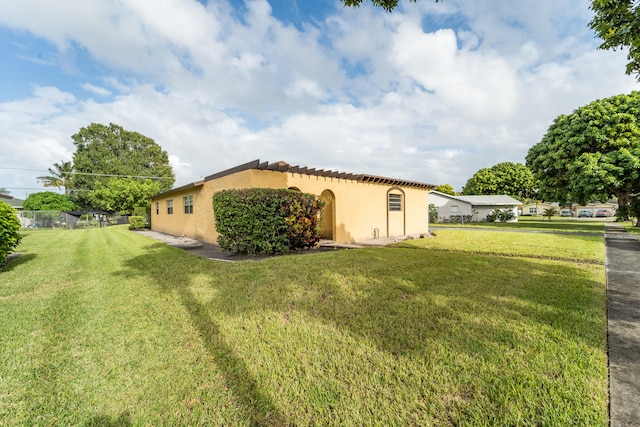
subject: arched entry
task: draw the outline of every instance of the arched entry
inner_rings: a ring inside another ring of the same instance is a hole
[[[322,229],[321,238],[326,239],[335,240],[335,197],[334,193],[330,190],[324,190],[321,194],[320,198],[324,202],[324,206],[321,212],[321,223]]]

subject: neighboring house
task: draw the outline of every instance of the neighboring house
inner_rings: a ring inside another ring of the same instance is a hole
[[[424,233],[428,232],[428,191],[436,186],[431,184],[360,174],[354,174],[292,166],[284,162],[270,163],[256,160],[209,176],[202,180],[176,188],[153,197],[151,208],[151,226],[152,230],[172,235],[189,237],[211,243],[217,243],[218,233],[216,229],[212,201],[213,194],[226,189],[259,188],[286,188],[318,195],[326,204],[321,213],[322,223],[322,237],[342,243],[349,243],[379,237],[388,237]]]
[[[6,194],[0,194],[0,202],[2,202],[6,203],[18,211],[19,211],[23,210],[22,205],[24,201],[22,200]]]
[[[429,194],[429,202],[435,205],[438,210],[438,214],[439,220],[443,222],[454,221],[468,221],[475,222],[486,221],[488,215],[497,210],[501,210],[508,209],[514,212],[515,217],[514,221],[517,221],[518,215],[518,207],[521,202],[509,196],[503,195],[470,195],[454,196],[433,190]]]
[[[614,217],[618,207],[617,203],[613,202],[601,202],[597,201],[584,205],[575,205],[571,208],[578,213],[577,216],[600,217]]]
[[[22,203],[23,205],[24,200],[18,199],[12,196],[5,194],[0,193],[0,202],[4,202],[13,208],[17,210],[17,216],[21,223],[21,227],[26,227],[21,217],[21,213],[23,210]]]
[[[542,216],[547,209],[555,209],[557,213],[555,214],[560,216],[561,210],[559,203],[555,202],[550,203],[546,202],[539,202],[537,203],[531,203],[522,205],[521,210],[521,215],[526,216]]]

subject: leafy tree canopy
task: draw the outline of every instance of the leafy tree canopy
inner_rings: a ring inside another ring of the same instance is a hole
[[[463,188],[462,194],[467,195],[483,195],[502,194],[511,196],[520,200],[524,200],[535,196],[537,185],[532,172],[524,165],[519,163],[503,162],[488,168],[481,169],[471,177]]]
[[[22,237],[19,233],[21,225],[14,209],[4,202],[0,202],[0,271],[6,262],[7,255],[15,249],[20,242]]]
[[[590,7],[595,14],[589,25],[591,29],[595,30],[597,36],[604,41],[598,46],[602,49],[613,50],[625,48],[630,48],[627,57],[629,61],[626,67],[626,74],[636,74],[636,78],[640,80],[640,28],[640,2],[634,1],[592,0]]]
[[[435,189],[435,191],[451,195],[456,195],[456,193],[452,186],[449,184],[441,184],[443,185],[438,185]]]
[[[390,12],[398,6],[398,0],[371,0],[374,5],[382,8]],[[343,0],[343,5],[351,7],[356,7],[360,6],[363,0]],[[410,0],[415,2],[418,0]],[[438,0],[434,0],[437,2]]]
[[[137,207],[150,207],[150,197],[160,192],[160,184],[158,181],[115,178],[111,178],[105,184],[98,182],[96,188],[89,193],[90,201],[94,208],[110,212],[131,213]]]
[[[111,179],[129,177],[133,180],[141,180],[150,179],[157,183],[158,191],[164,191],[171,188],[175,180],[172,168],[169,163],[168,155],[154,140],[139,133],[125,130],[120,126],[112,123],[108,126],[94,123],[72,136],[76,149],[73,161],[75,172],[72,183],[72,197],[80,206],[95,209],[103,209],[105,204],[112,202],[112,197],[106,195],[105,189]],[[122,189],[126,187],[134,192],[126,197],[135,199],[140,186],[136,185],[125,185]],[[122,210],[122,206],[115,206],[114,210]]]
[[[22,206],[24,210],[42,210],[65,211],[70,211],[75,210],[76,206],[67,196],[52,192],[39,192],[30,194],[23,203]]]
[[[545,200],[553,200],[561,202],[571,201],[583,204],[595,200],[606,200],[612,196],[617,196],[620,206],[630,205],[636,217],[640,217],[640,92],[633,92],[628,95],[620,95],[596,101],[577,109],[571,115],[561,115],[556,118],[540,142],[530,149],[526,159],[528,165],[540,183],[540,193]]]

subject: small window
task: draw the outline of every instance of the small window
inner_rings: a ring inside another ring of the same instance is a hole
[[[156,202],[155,205],[156,215],[159,215],[159,202]]]
[[[529,208],[529,213],[532,214],[537,214],[537,208]]]
[[[193,198],[191,195],[183,198],[184,202],[184,213],[187,214],[193,214]]]
[[[167,200],[167,212],[169,215],[173,214],[173,201],[171,200]]]
[[[400,194],[389,194],[388,197],[388,207],[389,211],[402,211],[402,195]]]
[[[450,213],[453,214],[458,214],[459,212],[459,206],[457,205],[452,205],[450,208]]]

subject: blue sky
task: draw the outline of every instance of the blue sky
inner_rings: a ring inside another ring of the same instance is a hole
[[[91,123],[115,123],[153,138],[169,154],[179,185],[254,159],[356,173],[366,173],[440,184],[449,183],[459,190],[476,171],[503,161],[523,162],[529,148],[542,138],[555,117],[597,99],[638,89],[635,79],[624,74],[625,52],[599,51],[598,41],[586,25],[591,18],[587,0],[485,0],[405,1],[391,14],[367,4],[352,10],[333,0],[226,1],[160,0],[153,1],[63,0],[56,2],[0,0],[0,186],[19,198],[43,189],[36,179],[56,162],[72,159],[74,147],[70,136]]]

